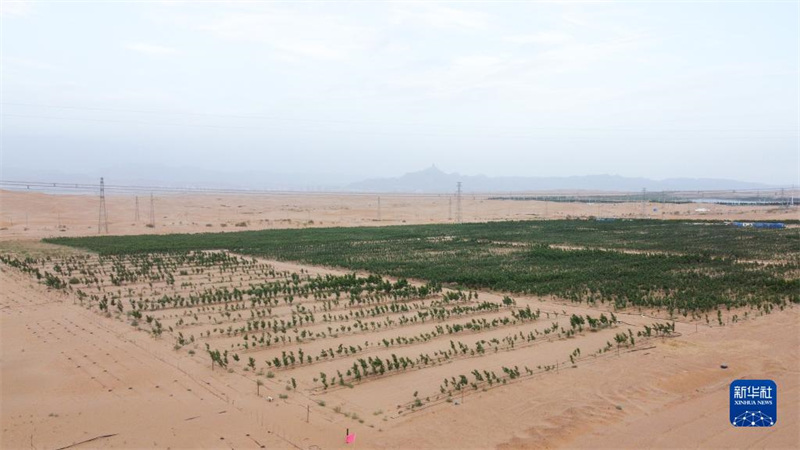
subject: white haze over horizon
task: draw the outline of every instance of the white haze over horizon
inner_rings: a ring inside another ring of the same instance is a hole
[[[800,184],[800,70],[800,5],[796,2],[621,2],[617,3],[323,2],[18,2],[6,0],[1,3],[2,37],[2,172],[95,174],[111,167],[137,178],[140,167],[173,167],[207,173],[325,174],[348,180],[396,176],[435,164],[445,171],[471,175],[545,177],[598,174],[653,178],[721,178],[780,185]]]

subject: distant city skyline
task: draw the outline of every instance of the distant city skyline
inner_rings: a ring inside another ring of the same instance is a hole
[[[649,178],[719,178],[778,185],[800,184],[799,4],[790,2],[714,3],[414,3],[265,3],[7,2],[2,3],[2,175],[19,169],[91,175],[110,167],[129,171],[131,177],[147,177],[146,167],[159,166],[206,172],[300,174],[326,174],[335,179],[394,177],[435,164],[445,171],[468,175],[546,177],[605,174]]]

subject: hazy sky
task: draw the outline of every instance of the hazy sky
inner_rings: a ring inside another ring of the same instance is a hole
[[[446,171],[466,174],[552,176],[604,173],[655,178],[680,177],[716,177],[780,184],[797,183],[800,171],[799,12],[797,2],[732,2],[506,3],[252,2],[248,3],[86,2],[2,2],[2,137],[4,166],[83,172],[115,166],[152,164],[229,171],[298,172],[390,176],[435,165]]]

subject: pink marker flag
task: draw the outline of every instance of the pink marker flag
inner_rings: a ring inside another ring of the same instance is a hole
[[[346,444],[350,444],[354,442],[356,437],[355,433],[351,434],[348,434],[346,437]]]

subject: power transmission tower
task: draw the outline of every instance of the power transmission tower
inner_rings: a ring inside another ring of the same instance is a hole
[[[150,201],[149,225],[152,229],[153,228],[155,227],[155,219],[154,204],[154,200],[153,195],[151,192]]]
[[[452,220],[452,196],[448,197],[448,222],[451,222]]]
[[[641,203],[642,210],[641,215],[642,213],[642,218],[645,218],[646,216],[646,204],[645,206],[646,198],[646,188],[643,188],[642,191],[642,205]]]
[[[138,223],[140,219],[139,204],[138,196],[136,196],[135,199],[135,221]]]
[[[462,195],[462,182],[458,181],[460,182],[457,182],[457,195],[456,222],[458,223],[462,223],[462,201],[461,203]]]
[[[106,205],[104,186],[104,180],[101,176],[100,183],[100,204],[99,208],[98,229],[98,234],[108,234],[108,225]]]
[[[377,199],[377,219],[380,223],[381,219],[381,200],[380,195]]]

